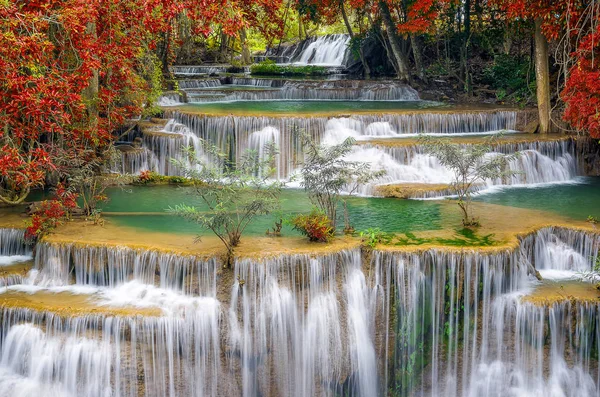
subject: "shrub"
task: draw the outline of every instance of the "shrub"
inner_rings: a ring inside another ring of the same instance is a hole
[[[378,244],[382,243],[383,244],[390,244],[395,235],[385,232],[378,228],[370,228],[359,232],[359,236],[364,244],[372,249]]]
[[[296,75],[300,76],[321,75],[325,75],[327,71],[326,67],[308,65],[304,66],[286,65],[278,65],[272,60],[267,60],[251,66],[251,73],[257,75],[284,75],[289,76]]]
[[[328,242],[333,236],[334,231],[331,225],[331,222],[325,213],[314,208],[310,214],[300,214],[293,217],[290,222],[293,226],[294,230],[300,231],[304,235],[308,237],[310,241],[319,242]]]
[[[157,174],[148,170],[144,171],[142,171],[138,177],[138,182],[144,184],[150,183],[155,181]]]
[[[502,54],[495,57],[493,64],[483,70],[482,77],[482,82],[497,90],[497,99],[501,101],[511,98],[518,102],[527,101],[535,91],[535,87],[534,76],[529,76],[529,68],[530,66],[528,58],[520,57],[514,57]]]
[[[204,152],[212,156],[213,162],[205,162],[191,147],[185,148],[188,158],[192,160],[190,165],[181,160],[171,159],[172,163],[184,171],[184,175],[192,182],[195,194],[208,209],[181,204],[169,209],[170,212],[196,222],[204,229],[210,230],[219,238],[226,248],[226,262],[229,267],[233,266],[234,250],[239,244],[242,235],[250,223],[257,217],[269,214],[280,207],[280,194],[284,183],[273,181],[272,176],[274,171],[271,167],[278,150],[272,142],[263,147],[263,157],[255,150],[247,150],[237,162],[230,160],[228,155],[212,144],[203,140]]]

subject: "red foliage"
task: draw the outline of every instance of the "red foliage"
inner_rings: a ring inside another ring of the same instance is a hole
[[[94,150],[110,144],[112,139],[111,132],[127,119],[139,114],[145,102],[144,93],[148,91],[148,84],[140,75],[140,61],[143,54],[154,48],[162,33],[169,31],[176,16],[184,12],[192,22],[195,31],[208,35],[217,23],[225,33],[236,35],[242,27],[255,25],[270,34],[282,28],[282,22],[277,18],[282,0],[235,0],[231,1],[215,0],[200,1],[194,0],[29,0],[29,1],[0,1],[0,126],[0,200],[15,203],[22,199],[30,189],[43,185],[45,174],[54,168],[52,154],[59,151],[55,146],[77,153],[86,149]]]
[[[435,20],[444,5],[445,1],[441,0],[418,0],[416,1],[408,2],[404,11],[404,19],[399,22],[397,26],[398,32],[402,34],[418,33],[422,33],[426,32],[432,28]],[[389,4],[394,2],[388,1]]]
[[[67,212],[62,202],[58,200],[54,199],[52,200],[43,201],[31,216],[28,226],[25,232],[25,238],[30,241],[35,240],[50,232],[53,229],[63,222],[67,214]]]
[[[566,104],[564,119],[579,130],[588,132],[592,137],[600,137],[600,64],[598,60],[600,56],[600,33],[599,29],[600,19],[600,7],[591,5],[589,1],[581,0],[494,0],[507,12],[508,18],[533,19],[542,19],[542,31],[549,40],[563,39],[569,43],[576,49],[570,56],[570,69],[561,94],[561,98]]]
[[[58,184],[55,190],[55,198],[41,202],[33,211],[25,232],[25,238],[30,241],[35,241],[48,233],[62,223],[63,223],[71,211],[78,208],[77,199],[77,194],[66,189],[63,184]]]
[[[303,214],[295,216],[291,221],[294,229],[299,231],[303,234],[308,237],[310,241],[321,242],[326,242],[333,237],[333,230],[329,218],[323,213],[314,209],[310,214],[306,215]]]
[[[581,40],[579,47],[574,55],[576,58],[576,63],[571,69],[564,88],[561,95],[567,106],[564,116],[565,120],[579,130],[586,131],[594,138],[600,138],[600,31],[593,31]]]

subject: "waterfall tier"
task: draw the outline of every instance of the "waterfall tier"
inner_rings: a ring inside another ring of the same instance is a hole
[[[231,84],[224,84],[219,79],[201,80],[182,80],[178,82],[180,88],[188,93],[188,102],[193,103],[231,101],[261,101],[284,100],[324,100],[347,101],[419,101],[418,92],[408,85],[392,81],[375,81],[369,82],[353,80],[319,81],[305,81],[241,78],[224,79],[224,83],[231,80]],[[175,102],[169,103],[165,97],[162,101],[161,106],[175,106]]]
[[[272,59],[276,59],[277,63],[303,65],[310,65],[332,67],[336,67],[341,70],[347,62],[349,53],[349,47],[350,37],[346,34],[334,34],[330,35],[312,37],[305,40],[296,45],[287,46],[281,50],[273,48],[267,51],[265,58]]]
[[[597,396],[600,382],[597,358],[600,351],[600,304],[571,298],[550,304],[537,304],[524,299],[537,284],[528,274],[532,262],[539,269],[590,269],[598,254],[599,235],[559,228],[546,228],[523,238],[518,248],[486,252],[429,250],[410,252],[374,252],[371,260],[365,260],[358,249],[323,256],[291,255],[260,261],[237,259],[233,270],[222,270],[214,260],[120,247],[104,247],[42,242],[37,248],[36,268],[24,284],[0,289],[3,300],[0,348],[0,390],[20,390],[24,396],[45,394],[95,396],[207,396],[244,395],[284,396],[338,395],[367,396],[384,395],[439,396],[505,396],[507,386],[517,394],[558,393],[567,396]],[[103,309],[89,314],[77,314],[73,307],[59,313],[15,301],[16,290],[32,294],[85,294],[95,306],[155,308],[161,315],[115,315]]]
[[[249,148],[261,153],[267,143],[275,142],[279,149],[275,164],[277,179],[287,180],[304,158],[299,136],[293,131],[305,131],[324,144],[336,144],[351,136],[360,142],[349,155],[349,159],[369,162],[373,169],[386,170],[386,175],[374,182],[361,187],[359,195],[378,195],[378,186],[385,185],[412,184],[425,185],[420,197],[439,197],[449,193],[448,188],[442,189],[436,187],[452,184],[454,173],[441,165],[435,157],[426,154],[418,142],[403,144],[401,138],[421,132],[443,134],[454,137],[464,134],[484,134],[515,127],[516,112],[494,112],[466,113],[428,113],[376,115],[355,115],[351,117],[270,117],[193,115],[175,112],[172,119],[160,130],[145,129],[143,140],[143,149],[123,156],[123,169],[135,173],[149,169],[164,175],[180,175],[181,171],[171,163],[170,158],[189,161],[181,148],[191,145],[202,156],[201,139],[210,142],[236,160]],[[580,174],[581,165],[577,154],[575,141],[565,138],[534,141],[515,134],[515,142],[509,135],[494,145],[492,153],[520,154],[509,162],[509,169],[514,172],[512,176],[485,182],[481,188],[502,185],[528,185],[546,183],[568,182]],[[436,188],[428,190],[427,185]]]

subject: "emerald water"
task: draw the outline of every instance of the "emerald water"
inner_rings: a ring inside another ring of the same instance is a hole
[[[159,230],[165,232],[188,233],[204,233],[194,224],[186,220],[168,213],[168,208],[181,204],[193,205],[201,209],[206,208],[190,187],[160,186],[132,186],[124,189],[114,188],[109,191],[110,201],[104,204],[102,208],[106,215],[117,224],[139,228],[145,230]],[[506,206],[547,211],[565,216],[577,220],[584,220],[590,215],[600,218],[600,178],[596,177],[579,178],[576,184],[552,185],[530,188],[515,188],[499,189],[476,196],[475,201]],[[405,233],[441,229],[441,210],[442,200],[404,200],[368,197],[350,197],[347,202],[352,225],[358,230],[376,227],[388,232]],[[286,219],[295,214],[310,211],[312,206],[303,190],[285,189],[282,194],[281,211],[271,215],[259,217],[248,229],[249,234],[262,235],[280,218]],[[285,234],[294,233],[287,224],[284,228]]]
[[[212,103],[196,103],[183,105],[179,107],[182,110],[194,112],[213,113],[256,114],[266,113],[273,114],[304,113],[317,114],[341,112],[357,112],[394,111],[428,109],[443,109],[448,107],[437,102],[421,101],[390,101],[386,102],[380,101],[329,101],[307,100],[303,101],[285,100],[277,101],[243,101]]]
[[[160,186],[151,187],[136,186],[123,189],[111,189],[108,193],[111,200],[104,204],[102,209],[109,218],[120,225],[135,227],[146,230],[159,230],[163,232],[192,233],[205,233],[196,225],[182,218],[168,214],[167,209],[178,204],[194,205],[201,209],[206,208],[199,198],[193,194],[193,189],[188,187]],[[347,200],[352,225],[358,230],[376,227],[391,232],[402,232],[440,229],[440,202],[432,201],[421,201],[373,198],[352,197]],[[311,211],[311,204],[303,190],[285,189],[282,194],[281,211],[271,215],[260,217],[248,227],[247,233],[263,235],[267,229],[274,227],[274,222],[280,218],[286,219],[295,214]],[[284,225],[284,232],[288,234],[292,233],[291,227]]]
[[[532,188],[524,187],[495,188],[491,191],[474,197],[476,201],[507,206],[548,211],[578,220],[584,220],[589,216],[600,217],[600,177],[580,177],[572,184],[552,184]]]

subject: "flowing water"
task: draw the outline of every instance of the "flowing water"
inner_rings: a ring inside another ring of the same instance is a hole
[[[0,395],[13,396],[226,396],[396,395],[419,396],[596,396],[600,392],[598,303],[567,298],[553,303],[534,303],[525,299],[539,283],[527,274],[531,263],[541,270],[589,269],[598,254],[599,235],[550,227],[525,237],[517,249],[492,252],[427,250],[413,253],[375,252],[369,261],[357,249],[323,256],[291,255],[258,261],[239,259],[232,270],[221,270],[215,260],[126,248],[42,243],[37,248],[35,268],[23,283],[0,289],[0,297],[29,296],[12,305],[3,304],[0,343]],[[58,313],[42,307],[30,308],[27,300],[53,293],[63,297],[66,306],[71,299],[87,299],[94,309],[86,315],[69,308]],[[154,309],[156,314],[103,314],[103,308]],[[2,247],[19,247],[18,236],[2,231]]]
[[[324,144],[337,144],[350,137],[363,142],[372,139],[398,139],[424,133],[452,136],[489,134],[500,130],[515,130],[516,113],[509,111],[458,113],[437,113],[431,112],[407,114],[368,115],[354,115],[350,117],[277,117],[193,115],[176,112],[172,113],[173,117],[159,133],[144,133],[144,151],[123,155],[123,169],[136,174],[148,168],[164,175],[181,175],[182,171],[172,164],[170,159],[188,161],[182,147],[191,145],[198,153],[202,153],[201,140],[206,140],[233,158],[238,158],[249,149],[256,150],[263,157],[265,145],[274,141],[279,150],[276,161],[276,178],[286,180],[296,171],[304,156],[299,136],[294,131],[305,131]],[[579,173],[579,164],[574,141],[565,139],[554,141],[536,141],[512,144],[499,144],[493,149],[499,153],[509,154],[520,153],[509,164],[509,169],[513,172],[510,177],[485,181],[485,186],[508,185],[531,185],[572,181]],[[368,143],[354,148],[348,159],[369,162],[374,170],[386,170],[385,176],[360,188],[359,195],[376,195],[378,185],[410,183],[450,185],[455,176],[434,157],[423,152],[423,148],[417,144],[394,147]],[[434,197],[447,194],[443,191],[427,191],[423,197]]]

